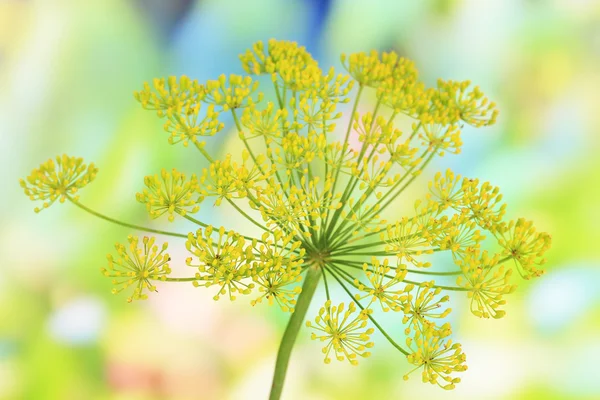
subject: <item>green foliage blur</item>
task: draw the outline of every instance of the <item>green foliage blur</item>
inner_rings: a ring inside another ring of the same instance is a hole
[[[600,3],[592,0],[550,0],[304,1],[261,0],[151,1],[96,0],[0,1],[0,180],[2,191],[0,220],[0,399],[149,399],[262,399],[267,397],[277,345],[287,317],[274,308],[252,307],[243,300],[214,302],[210,294],[187,283],[163,285],[149,301],[127,304],[124,296],[110,295],[111,285],[99,272],[115,242],[123,242],[130,231],[104,223],[64,203],[36,215],[17,182],[41,162],[62,153],[84,157],[101,168],[96,181],[81,193],[81,202],[116,218],[184,232],[193,229],[187,222],[150,221],[144,206],[134,201],[146,175],[174,167],[191,173],[205,166],[195,151],[168,144],[160,122],[139,107],[131,94],[153,77],[185,74],[203,81],[225,73],[242,73],[236,56],[258,39],[291,39],[306,45],[323,66],[339,66],[339,53],[375,49],[393,49],[416,62],[426,82],[433,84],[437,78],[470,79],[500,105],[499,124],[476,132],[465,128],[463,154],[445,157],[423,174],[428,178],[447,167],[502,187],[510,218],[526,216],[554,237],[545,277],[521,285],[517,293],[508,297],[507,316],[499,321],[479,320],[470,315],[465,300],[456,304],[452,314],[456,338],[463,344],[469,367],[456,391],[448,392],[420,383],[416,375],[407,383],[401,379],[410,366],[386,342],[377,340],[373,357],[357,366],[323,364],[319,346],[303,331],[291,362],[284,399],[600,399],[600,374],[596,363],[600,356],[600,252],[598,226],[600,219]],[[226,132],[207,142],[214,155],[237,150],[234,135]],[[198,215],[213,224],[233,225],[239,221],[207,206]],[[187,257],[181,242],[170,245],[175,272]]]

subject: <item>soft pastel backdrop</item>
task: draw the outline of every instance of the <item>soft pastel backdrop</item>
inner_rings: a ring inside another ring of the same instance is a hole
[[[123,241],[129,231],[95,219],[72,207],[57,205],[35,216],[17,181],[42,161],[64,152],[94,160],[101,169],[96,181],[82,193],[82,202],[113,216],[150,224],[144,207],[134,201],[144,176],[170,166],[193,172],[205,165],[194,151],[168,145],[159,121],[133,101],[132,92],[155,76],[185,74],[203,80],[242,70],[236,56],[256,40],[274,38],[297,40],[308,47],[323,66],[338,65],[340,52],[390,48],[416,61],[424,79],[431,84],[437,77],[473,80],[500,105],[499,123],[491,128],[464,131],[464,154],[444,158],[425,172],[426,177],[449,166],[460,173],[481,178],[501,187],[509,204],[509,217],[526,216],[554,236],[545,277],[523,284],[509,300],[507,317],[497,321],[475,319],[463,308],[452,313],[456,334],[467,352],[469,369],[457,389],[450,393],[420,383],[417,375],[407,383],[401,380],[409,365],[383,340],[378,340],[374,356],[357,367],[323,364],[319,346],[303,330],[289,372],[284,399],[600,399],[600,234],[600,2],[592,0],[429,0],[425,1],[291,0],[226,1],[156,0],[1,0],[0,5],[0,222],[0,399],[174,399],[265,399],[285,316],[273,308],[249,306],[246,301],[214,303],[209,293],[184,283],[165,285],[150,301],[127,304],[123,296],[110,295],[110,283],[98,273],[115,241]],[[221,155],[238,145],[227,133],[210,142],[210,150]],[[233,225],[237,221],[205,206],[200,216],[216,224]],[[182,244],[172,243],[174,261],[182,264],[185,256]],[[193,229],[184,223],[175,223],[172,229]]]

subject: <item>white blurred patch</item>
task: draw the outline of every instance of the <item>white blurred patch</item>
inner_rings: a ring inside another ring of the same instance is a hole
[[[51,335],[57,341],[71,345],[83,345],[95,342],[98,338],[106,320],[106,308],[103,303],[96,298],[90,297],[80,297],[66,303],[56,310],[50,317],[48,323],[48,328]]]
[[[527,303],[527,310],[533,324],[539,331],[552,333],[569,326],[575,320],[586,313],[600,301],[600,293],[597,289],[597,283],[600,279],[600,269],[596,266],[579,266],[568,268],[556,269],[556,271],[548,274],[536,282],[529,295]]]
[[[566,365],[562,369],[565,373],[558,377],[554,380],[556,387],[564,393],[575,394],[586,396],[600,393],[600,380],[597,373],[597,361],[600,356],[600,345],[592,342],[594,338],[587,338],[581,341],[580,346],[570,351],[570,357],[565,361]]]

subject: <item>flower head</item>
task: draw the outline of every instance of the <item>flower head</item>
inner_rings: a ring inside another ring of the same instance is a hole
[[[282,128],[289,129],[290,123],[287,119],[288,117],[288,111],[285,109],[276,109],[273,103],[269,102],[265,108],[261,110],[254,105],[248,107],[244,109],[241,119],[241,123],[248,131],[239,133],[243,139],[252,139],[258,137],[264,137],[268,144],[271,140],[278,140],[282,135]]]
[[[268,232],[263,234],[261,242],[255,245],[255,250],[257,254],[255,261],[253,261],[251,270],[252,278],[258,287],[259,297],[252,301],[252,306],[266,299],[270,305],[277,303],[283,311],[294,312],[295,299],[301,291],[301,287],[297,285],[302,279],[302,257],[304,252],[301,248],[301,242],[295,241],[292,235],[286,235],[277,229],[270,236]]]
[[[112,292],[115,294],[134,286],[133,294],[126,300],[129,302],[139,299],[143,300],[148,298],[146,291],[156,292],[156,286],[151,282],[158,280],[166,280],[171,271],[168,263],[171,259],[169,255],[165,252],[169,244],[165,243],[159,248],[155,243],[155,238],[143,237],[140,244],[139,238],[131,235],[128,238],[129,245],[125,245],[118,243],[114,246],[118,253],[116,258],[109,254],[107,257],[109,263],[107,268],[102,268],[101,272],[107,277],[113,278],[112,282],[115,286]]]
[[[168,78],[154,78],[152,87],[146,81],[143,90],[134,92],[134,97],[138,100],[144,109],[155,110],[160,117],[164,116],[169,109],[178,109],[184,106],[189,105],[198,104],[205,95],[206,91],[204,86],[184,75],[179,78],[170,75]]]
[[[430,327],[435,327],[440,330],[445,330],[450,327],[447,325],[442,325],[443,328],[437,328],[436,324],[431,321],[432,318],[437,319],[443,319],[451,312],[450,308],[443,309],[443,304],[449,301],[449,295],[439,296],[442,291],[441,287],[433,288],[435,282],[424,282],[415,289],[414,285],[410,285],[404,290],[408,294],[404,296],[403,307],[404,317],[402,323],[407,325],[406,334],[408,334],[411,330],[424,332]]]
[[[76,195],[80,189],[84,187],[94,179],[98,170],[93,163],[88,165],[84,163],[82,158],[70,157],[65,154],[49,160],[41,164],[39,168],[34,169],[31,173],[25,180],[21,179],[20,184],[27,196],[33,201],[39,200],[44,202],[42,208],[37,207],[33,210],[37,213],[53,204],[57,199],[62,203],[68,198],[77,201],[78,197]]]
[[[152,218],[157,218],[167,212],[169,221],[173,222],[176,214],[184,216],[198,212],[203,198],[198,192],[199,186],[197,177],[193,174],[189,180],[186,180],[186,176],[174,168],[170,173],[163,169],[160,176],[156,175],[146,176],[144,182],[147,187],[143,192],[135,194],[138,201],[145,204],[149,213]]]
[[[416,366],[410,373],[404,376],[404,380],[408,379],[408,375],[417,369],[423,368],[422,375],[422,382],[434,384],[448,390],[454,388],[456,383],[460,383],[460,378],[451,376],[454,372],[463,372],[467,370],[467,366],[465,365],[466,357],[462,350],[461,345],[445,339],[447,335],[443,334],[431,327],[429,327],[423,331],[415,331],[414,337],[407,338],[407,345],[414,351],[406,357],[410,363]]]
[[[352,77],[361,85],[372,87],[377,87],[388,78],[392,76],[392,72],[398,59],[397,54],[393,52],[380,54],[374,50],[369,53],[362,52],[358,53],[353,53],[348,56],[344,54],[341,57],[341,62]]]
[[[423,262],[419,260],[419,256],[433,253],[432,241],[434,236],[433,235],[437,230],[437,221],[427,221],[425,225],[417,216],[411,218],[405,217],[395,223],[388,226],[385,232],[380,233],[381,239],[386,242],[385,250],[389,253],[397,256],[401,263],[404,259],[418,267],[426,268],[430,266],[430,262]]]
[[[291,90],[304,90],[311,86],[314,79],[320,75],[317,62],[313,58],[304,46],[299,46],[296,42],[272,40],[268,41],[266,49],[262,41],[257,42],[240,57],[243,67],[247,73],[256,75],[263,74],[271,74],[274,81],[279,81],[282,87]]]
[[[545,263],[544,254],[549,248],[551,244],[551,236],[544,232],[537,232],[532,222],[520,217],[518,220],[500,224],[494,229],[498,237],[498,243],[503,249],[502,254],[514,261],[520,274],[526,279],[542,275],[544,271],[536,267]]]
[[[471,82],[469,80],[460,82],[450,80],[446,81],[440,79],[438,82],[438,90],[436,93],[436,100],[446,105],[453,113],[455,117],[451,117],[451,121],[463,120],[465,122],[476,127],[479,127],[495,123],[498,113],[494,103],[489,100],[477,86],[468,91]]]
[[[407,274],[406,268],[398,268],[394,272],[389,265],[389,259],[386,258],[382,263],[375,256],[372,261],[372,266],[370,269],[368,264],[363,264],[363,269],[368,280],[368,284],[363,283],[356,278],[354,284],[361,293],[355,295],[356,299],[361,300],[367,298],[371,303],[378,302],[384,312],[392,311],[402,311],[408,298],[406,290],[408,287],[402,283]]]
[[[219,112],[215,111],[214,104],[203,108],[202,101],[207,95],[207,87],[184,75],[178,79],[174,76],[154,80],[152,89],[149,83],[145,83],[143,91],[135,92],[134,96],[145,109],[155,110],[158,116],[167,120],[164,125],[164,130],[170,134],[169,144],[183,143],[186,148],[190,142],[202,148],[205,143],[197,139],[201,137],[213,136],[223,128],[223,123],[218,120]]]
[[[456,263],[461,269],[462,275],[458,277],[456,282],[459,287],[463,287],[469,291],[468,295],[471,300],[471,312],[478,317],[487,318],[491,317],[496,318],[502,318],[506,312],[498,308],[506,303],[502,296],[512,292],[516,289],[515,285],[510,284],[510,279],[512,274],[512,270],[498,265],[498,254],[491,258],[486,251],[482,252],[478,250],[471,253],[462,260],[457,260]]]
[[[350,303],[347,308],[343,302],[337,306],[332,306],[329,299],[320,310],[318,315],[313,322],[307,321],[306,326],[317,330],[311,336],[313,340],[319,340],[327,343],[322,350],[325,355],[325,363],[330,363],[332,350],[338,361],[348,360],[353,365],[358,365],[357,356],[366,357],[370,357],[370,352],[366,350],[374,346],[370,339],[370,335],[374,332],[374,328],[367,328],[368,320],[368,310],[362,311],[354,316],[353,314],[357,311],[354,303]]]
[[[263,156],[254,159],[254,165],[248,166],[249,153],[244,150],[241,164],[231,160],[231,155],[229,155],[223,160],[217,160],[211,163],[208,169],[203,169],[200,179],[200,183],[199,192],[205,197],[216,197],[215,205],[219,206],[223,200],[238,199],[246,197],[249,189],[254,189],[256,184],[263,180],[267,179],[269,175],[268,171],[263,172],[262,166]]]
[[[460,175],[456,175],[449,169],[444,175],[437,173],[434,179],[429,186],[430,191],[429,198],[437,202],[442,209],[450,208],[460,212],[466,215],[481,227],[488,230],[493,229],[497,224],[501,222],[506,210],[506,206],[502,201],[503,197],[498,187],[493,186],[488,182],[480,183],[479,179],[474,179],[464,178]]]
[[[234,109],[250,106],[262,99],[262,94],[259,93],[257,98],[253,100],[252,95],[258,88],[258,82],[253,81],[252,78],[233,74],[228,77],[223,74],[216,80],[209,80],[206,84],[206,95],[204,99],[207,103],[222,107],[223,111],[227,111]]]
[[[235,300],[237,294],[249,294],[254,285],[250,280],[251,275],[250,264],[254,258],[252,251],[252,244],[248,245],[242,236],[235,232],[226,230],[222,226],[218,231],[217,240],[213,238],[214,227],[208,226],[205,230],[199,229],[196,234],[189,233],[185,248],[197,258],[198,264],[194,264],[194,258],[190,257],[186,260],[187,266],[197,267],[195,286],[201,286],[210,287],[214,285],[218,286],[218,292],[213,298],[217,301],[221,295],[228,294],[230,300]]]
[[[439,250],[450,250],[455,257],[462,257],[472,249],[478,248],[480,243],[486,238],[478,228],[477,224],[470,218],[468,214],[462,213],[453,214],[450,218],[443,216],[440,220],[443,227],[438,232],[432,242],[435,245],[439,246]]]

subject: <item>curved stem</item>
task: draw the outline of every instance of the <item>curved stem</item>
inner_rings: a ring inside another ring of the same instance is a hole
[[[200,145],[197,141],[194,141],[194,143],[197,148],[200,152],[207,160],[209,163],[213,163],[214,161],[214,160],[206,151],[203,147],[204,146]]]
[[[269,400],[279,400],[281,395],[286,374],[291,353],[299,330],[303,323],[307,311],[320,279],[322,272],[320,265],[313,265],[307,269],[307,273],[304,280],[302,291],[298,297],[294,312],[291,316],[283,336],[278,352]]]
[[[228,198],[225,199],[244,217],[250,222],[261,229],[267,232],[271,231],[270,230],[258,222],[241,209],[234,201]]]
[[[186,213],[183,217],[196,224],[203,227],[208,227],[208,224],[206,224],[192,217],[187,214]]]
[[[120,221],[104,215],[97,212],[70,198],[67,197],[73,204],[87,212],[95,216],[110,222],[117,224],[121,226],[143,231],[155,233],[170,236],[178,237],[187,239],[188,236],[185,234],[181,234],[173,232],[159,230],[137,225],[132,224]]]

